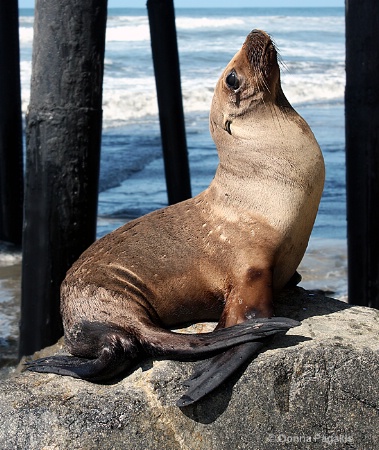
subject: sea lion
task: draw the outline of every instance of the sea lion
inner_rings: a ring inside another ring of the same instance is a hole
[[[53,372],[98,381],[113,377],[128,369],[144,354],[182,360],[202,358],[225,352],[210,363],[214,373],[208,376],[198,371],[188,383],[191,394],[182,398],[180,406],[196,401],[220,383],[213,377],[215,371],[224,371],[228,375],[263,345],[262,337],[285,331],[298,323],[289,319],[272,318],[274,297],[293,277],[305,251],[317,212],[324,182],[324,164],[320,149],[310,128],[291,106],[282,92],[276,49],[269,35],[259,30],[253,30],[222,74],[216,86],[210,113],[210,130],[218,151],[220,160],[214,179],[206,190],[193,198],[157,211],[130,222],[99,240],[87,249],[69,271],[61,287],[61,309],[67,346],[72,356],[56,356],[32,362],[27,369],[42,372]],[[168,329],[187,322],[218,320],[216,331],[207,334],[185,335],[172,332]]]

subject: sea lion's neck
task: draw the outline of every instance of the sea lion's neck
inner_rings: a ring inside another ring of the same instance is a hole
[[[220,163],[216,175],[216,179],[235,178],[239,185],[263,183],[267,180],[278,182],[285,185],[290,184],[291,188],[298,185],[304,190],[309,170],[308,160],[312,165],[314,157],[320,154],[319,147],[309,128],[302,118],[293,109],[284,111],[275,105],[271,106],[267,105],[258,114],[246,115],[234,119],[229,126],[229,132],[217,125],[212,127],[212,135],[218,151]]]
[[[210,190],[217,199],[223,203],[225,208],[232,210],[240,207],[264,218],[276,229],[288,230],[291,224],[295,224],[301,214],[308,214],[307,204],[312,205],[321,194],[323,184],[324,172],[322,156],[319,147],[310,130],[301,128],[308,125],[295,113],[294,121],[287,117],[278,118],[274,115],[271,123],[263,121],[259,124],[244,122],[245,130],[235,128],[236,135],[233,136],[233,125],[231,135],[218,136],[216,131],[213,136],[219,152],[220,161],[215,177],[210,186]],[[313,226],[315,212],[308,212],[313,215],[308,220]],[[237,131],[241,137],[244,133],[251,139],[237,138]]]

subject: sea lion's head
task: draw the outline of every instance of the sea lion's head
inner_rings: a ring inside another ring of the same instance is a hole
[[[272,107],[285,108],[291,108],[282,91],[280,83],[280,72],[276,47],[268,34],[260,30],[253,30],[247,37],[242,47],[231,60],[222,74],[216,86],[210,114],[210,129],[214,138],[228,139],[225,133],[238,138],[243,138],[246,133],[251,138],[251,132],[245,133],[241,128],[241,120],[244,120],[244,127],[250,122],[258,121],[257,113],[261,122],[264,115],[273,116]]]

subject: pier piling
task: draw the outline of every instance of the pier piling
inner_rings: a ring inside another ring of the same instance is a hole
[[[180,71],[173,0],[147,0],[147,7],[149,19],[153,59],[157,92],[161,133],[168,197],[169,203],[173,204],[191,197],[190,177],[185,129],[180,76]]]
[[[364,2],[357,0],[346,0],[346,82],[345,105],[346,129],[347,201],[348,270],[348,281],[349,303],[379,308],[379,144],[379,86],[378,82],[379,64],[379,3],[375,0],[368,0]]]
[[[0,239],[17,245],[21,245],[22,235],[23,193],[23,167],[21,99],[20,74],[18,4],[18,0],[6,0],[1,3],[0,12]]]
[[[25,215],[23,240],[22,291],[20,338],[20,356],[29,354],[56,341],[62,334],[62,326],[59,309],[60,301],[60,286],[67,270],[85,249],[95,240],[97,208],[102,115],[102,89],[107,8],[107,0],[36,0],[35,10],[31,95],[27,123],[27,138]]]

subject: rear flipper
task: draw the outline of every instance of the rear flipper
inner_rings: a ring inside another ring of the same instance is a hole
[[[39,359],[29,362],[25,362],[26,370],[41,373],[54,373],[60,375],[89,380],[94,382],[108,380],[127,370],[131,364],[130,360],[121,360],[108,352],[104,352],[99,358],[93,359],[84,358],[72,356],[53,356]]]
[[[176,402],[177,406],[182,407],[187,406],[196,402],[217,388],[242,366],[251,362],[254,357],[263,347],[265,343],[265,338],[274,334],[283,333],[293,326],[300,324],[285,318],[274,318],[272,319],[256,319],[256,323],[272,323],[273,327],[267,334],[261,335],[258,341],[248,342],[235,346],[216,356],[211,359],[199,364],[190,378],[183,383],[184,387],[188,388],[186,393]],[[285,325],[288,328],[284,329]]]
[[[136,331],[128,331],[116,325],[96,322],[83,322],[76,327],[67,338],[70,350],[74,356],[54,356],[40,359],[27,363],[27,370],[46,373],[53,373],[75,377],[97,382],[112,379],[134,366],[138,358],[149,355],[163,357],[176,360],[196,360],[213,356],[240,344],[260,340],[265,337],[281,332],[285,332],[290,328],[300,323],[284,318],[274,318],[272,319],[252,319],[235,326],[197,335],[174,333],[152,325],[145,328],[138,338]]]
[[[175,404],[179,407],[184,407],[196,402],[211,392],[218,387],[235,372],[238,368],[247,363],[250,363],[253,358],[261,349],[265,344],[262,342],[249,342],[232,348],[223,353],[216,356],[204,363],[199,364],[190,378],[182,384],[188,388],[186,392]]]
[[[101,370],[104,365],[100,359],[92,359],[69,356],[53,356],[42,358],[29,362],[25,362],[26,370],[43,373],[54,373],[59,375],[70,376],[76,378],[87,378],[95,371]]]
[[[135,365],[139,350],[139,345],[135,338],[126,334],[124,330],[114,325],[94,322],[82,322],[78,335],[83,334],[82,338],[71,344],[72,352],[77,355],[82,355],[87,357],[58,355],[39,359],[29,362],[25,362],[26,370],[43,373],[53,373],[66,376],[88,380],[95,382],[108,380],[113,378]]]

